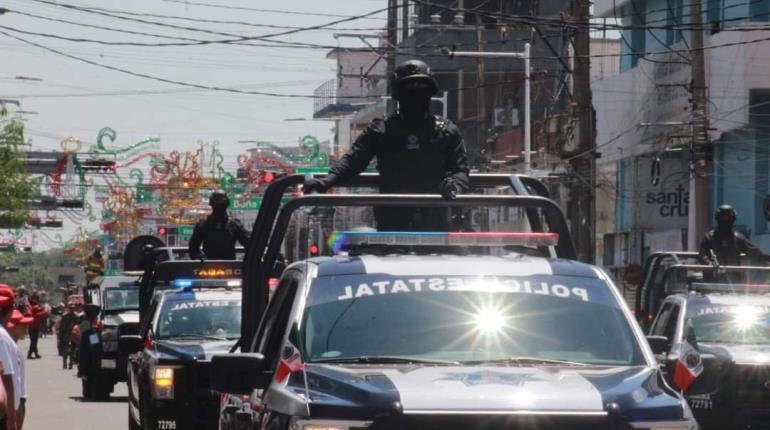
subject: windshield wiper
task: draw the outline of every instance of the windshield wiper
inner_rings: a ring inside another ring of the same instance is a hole
[[[453,365],[461,364],[456,361],[452,361],[425,359],[410,357],[388,356],[364,355],[357,357],[345,357],[325,358],[315,359],[311,361],[314,363],[351,363],[374,364],[430,364]]]
[[[499,359],[476,360],[464,361],[461,364],[468,365],[493,364],[501,363],[506,364],[550,364],[557,365],[580,366],[586,366],[590,364],[586,363],[576,362],[571,361],[534,357],[520,356],[522,357],[511,357]]]

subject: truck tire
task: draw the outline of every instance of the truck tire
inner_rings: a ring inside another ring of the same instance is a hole
[[[98,379],[94,378],[92,385],[91,392],[95,400],[104,401],[109,400],[112,390],[113,386],[110,381],[101,381]]]
[[[129,402],[128,409],[129,409],[128,414],[128,429],[131,430],[142,430],[141,426],[135,422],[131,415],[131,409],[130,404]]]

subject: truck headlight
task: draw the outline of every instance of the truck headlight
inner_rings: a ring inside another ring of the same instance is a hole
[[[154,398],[159,399],[174,399],[174,368],[170,367],[159,367],[161,366],[152,368],[152,381]]]
[[[371,422],[359,421],[335,420],[294,420],[290,426],[291,430],[362,430],[368,428],[371,424]]]
[[[105,327],[101,333],[102,349],[106,352],[112,352],[117,351],[118,347],[118,327]]]
[[[637,422],[631,423],[631,427],[635,429],[654,430],[697,430],[698,426],[694,419],[688,419],[687,420],[665,421]]]

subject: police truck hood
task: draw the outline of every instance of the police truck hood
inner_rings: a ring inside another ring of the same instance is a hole
[[[770,345],[762,344],[736,344],[714,343],[701,343],[699,346],[703,354],[713,354],[720,357],[727,358],[737,364],[748,364],[755,365],[759,364],[770,365]]]
[[[603,414],[608,403],[617,403],[625,415],[633,418],[639,414],[649,417],[651,412],[658,416],[674,419],[682,418],[682,407],[678,399],[660,384],[660,375],[656,369],[644,366],[626,367],[589,366],[583,368],[550,365],[525,367],[502,365],[466,366],[402,365],[396,366],[311,364],[306,367],[312,409],[317,408],[313,415],[320,412],[365,417],[398,401],[404,414],[479,413],[528,413]],[[299,371],[291,376],[290,387],[299,394],[304,394],[305,386]]]
[[[106,310],[102,320],[105,326],[117,326],[121,324],[128,323],[139,323],[139,314],[138,310],[129,310],[115,311],[113,314],[110,310]]]
[[[195,339],[164,339],[155,341],[155,348],[158,353],[161,360],[210,360],[213,355],[228,353],[234,344],[236,340],[214,340],[201,342],[201,340]]]

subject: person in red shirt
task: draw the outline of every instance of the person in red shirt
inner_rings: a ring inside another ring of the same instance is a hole
[[[29,328],[29,333],[30,343],[27,358],[30,359],[37,359],[41,358],[38,349],[38,341],[43,322],[46,316],[50,314],[50,311],[47,307],[40,305],[40,298],[38,292],[32,294],[29,301],[28,316],[34,319]]]

